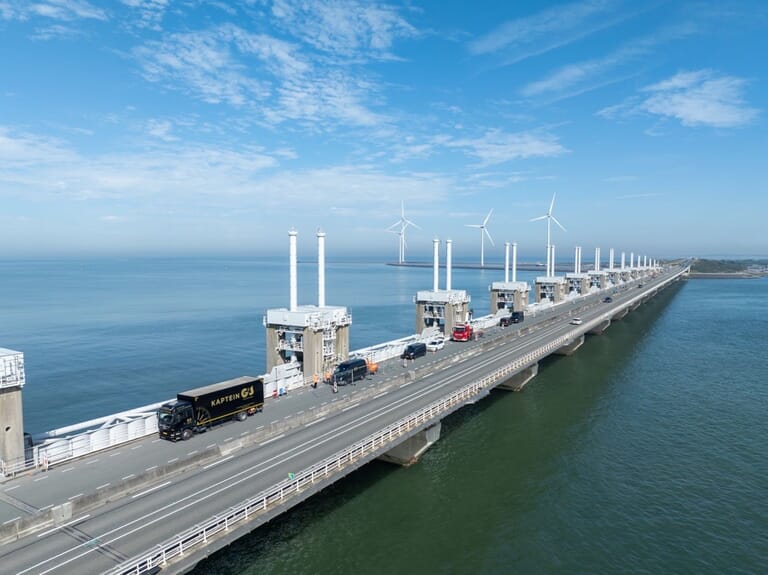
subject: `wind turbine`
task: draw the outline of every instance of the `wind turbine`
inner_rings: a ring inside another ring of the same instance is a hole
[[[551,222],[554,221],[563,231],[567,231],[564,227],[552,214],[552,212],[555,200],[555,192],[553,195],[548,211],[545,215],[533,218],[529,221],[536,221],[544,219],[547,219],[547,277],[550,277],[554,276],[554,263],[551,259]]]
[[[494,247],[495,245],[491,236],[487,229],[486,225],[490,218],[493,211],[493,207],[484,220],[482,224],[465,224],[466,227],[479,228],[481,237],[481,257],[480,261],[481,265],[481,268],[484,267],[484,241],[486,235]]]
[[[401,201],[401,215],[400,219],[387,228],[387,231],[397,234],[399,237],[399,263],[401,264],[405,262],[405,249],[407,245],[405,239],[405,229],[410,225],[418,229],[422,229],[418,225],[405,217],[404,208],[404,201]],[[399,226],[399,229],[393,229]]]

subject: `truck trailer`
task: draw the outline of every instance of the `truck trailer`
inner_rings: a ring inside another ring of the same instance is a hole
[[[175,441],[179,439],[188,440],[193,434],[207,430],[211,425],[231,419],[242,421],[263,408],[264,400],[264,391],[263,378],[244,376],[179,393],[176,400],[163,404],[158,411],[159,438]]]

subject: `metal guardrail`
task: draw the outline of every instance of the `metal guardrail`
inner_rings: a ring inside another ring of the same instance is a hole
[[[481,378],[351,445],[328,458],[302,471],[219,515],[213,517],[156,546],[142,556],[131,559],[108,571],[106,575],[139,575],[165,565],[171,560],[182,555],[191,549],[206,544],[218,534],[265,513],[318,482],[337,474],[363,458],[370,457],[390,446],[394,447],[400,439],[414,430],[426,427],[435,420],[474,399],[488,388],[494,386],[504,379],[524,369],[566,344],[575,334],[569,332]]]

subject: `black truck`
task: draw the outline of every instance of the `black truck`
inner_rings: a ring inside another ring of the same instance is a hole
[[[244,376],[237,378],[179,393],[176,400],[163,404],[158,411],[159,438],[175,441],[179,439],[187,440],[195,433],[204,431],[214,424],[230,419],[241,421],[263,408],[264,398],[263,378]]]

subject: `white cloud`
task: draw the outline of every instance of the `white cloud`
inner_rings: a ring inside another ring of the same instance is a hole
[[[262,100],[269,95],[269,86],[244,74],[242,65],[235,60],[227,43],[222,41],[221,35],[216,31],[169,35],[164,41],[151,42],[135,49],[134,53],[140,61],[146,78],[151,81],[158,81],[170,86],[182,86],[207,102],[212,103],[224,102],[236,106],[243,106],[252,99]]]
[[[166,10],[169,4],[169,0],[120,0],[123,4],[137,11],[139,16],[138,22],[135,24],[141,28],[146,28],[154,30],[160,30],[160,25]]]
[[[319,66],[301,53],[296,45],[262,34],[252,34],[234,25],[226,25],[207,31],[172,35],[161,41],[148,43],[134,51],[147,79],[162,83],[172,89],[183,89],[209,103],[230,105],[250,114],[254,119],[271,124],[279,124],[286,121],[296,121],[316,129],[332,129],[337,125],[370,126],[383,122],[383,117],[369,109],[365,102],[378,93],[377,84],[342,67]]]
[[[555,156],[562,154],[569,151],[558,142],[556,137],[548,134],[541,134],[533,132],[508,133],[498,130],[490,130],[481,137],[477,138],[455,139],[445,143],[449,147],[461,148],[471,156],[478,158],[483,166],[498,164],[520,159]]]
[[[743,93],[746,80],[732,76],[718,75],[713,70],[682,71],[669,78],[641,89],[641,93],[615,105],[607,107],[597,112],[597,115],[609,120],[617,120],[640,114],[649,114],[666,118],[678,119],[682,125],[690,127],[705,126],[724,128],[738,127],[750,124],[761,112],[745,103]],[[658,127],[648,131],[649,135],[658,135]]]
[[[277,166],[279,162],[259,148],[250,146],[237,151],[220,147],[196,145],[157,147],[141,152],[86,157],[71,150],[65,142],[29,134],[15,134],[0,126],[0,157],[4,158],[0,171],[0,189],[25,195],[39,195],[52,194],[76,199],[117,198],[129,200],[138,198],[204,196],[246,193],[257,174]]]
[[[574,96],[613,83],[619,79],[625,79],[621,75],[617,75],[616,71],[652,53],[659,45],[688,36],[697,30],[696,26],[689,24],[667,27],[655,34],[630,41],[605,56],[564,66],[540,80],[528,83],[521,90],[521,94],[526,97],[532,97],[548,94],[554,95],[558,99]],[[616,77],[606,79],[611,73]]]
[[[174,141],[179,139],[172,135],[171,132],[173,128],[173,124],[167,120],[149,120],[146,124],[147,133],[154,137],[155,137],[164,141]]]
[[[66,143],[28,134],[13,134],[0,126],[0,156],[4,160],[0,169],[0,200],[10,196],[83,203],[81,213],[87,213],[85,203],[100,208],[109,202],[108,214],[119,208],[125,214],[134,206],[143,213],[159,213],[167,209],[198,214],[202,210],[210,209],[219,214],[231,211],[257,211],[288,219],[290,210],[298,208],[297,217],[304,218],[330,214],[329,205],[368,214],[377,213],[383,201],[398,204],[403,196],[413,201],[427,203],[445,198],[454,185],[449,176],[433,173],[384,173],[372,165],[338,165],[315,169],[281,170],[276,157],[290,158],[294,153],[283,148],[272,154],[258,147],[233,149],[195,144],[158,145],[139,152],[85,156],[70,150]],[[105,217],[103,221],[117,221],[111,217]],[[288,201],[293,208],[287,211]]]
[[[53,19],[63,20],[90,19],[107,20],[106,13],[101,9],[93,6],[89,3],[81,0],[48,0],[46,1],[33,3],[28,6],[29,13]]]
[[[399,15],[395,7],[352,0],[317,0],[310,2],[291,0],[275,0],[272,7],[272,14],[283,29],[302,41],[325,53],[347,56],[368,56],[379,59],[392,59],[391,47],[396,38],[417,36],[415,28]]]
[[[0,157],[2,161],[0,168],[0,175],[3,171],[27,168],[43,162],[68,162],[75,158],[75,154],[66,147],[65,143],[53,138],[24,133],[13,132],[7,128],[0,126]]]
[[[588,0],[547,9],[532,15],[505,22],[487,34],[473,41],[468,46],[470,53],[477,55],[500,53],[504,55],[507,64],[518,62],[567,45],[614,24],[618,18],[616,9],[621,7],[621,3],[608,0]]]
[[[749,107],[744,101],[742,96],[745,80],[730,76],[716,76],[710,69],[691,72],[681,72],[666,80],[646,88],[642,91],[652,94],[639,105],[644,110],[649,113],[677,119],[685,126],[708,126],[724,128],[742,126],[750,123],[760,114],[757,109]]]

